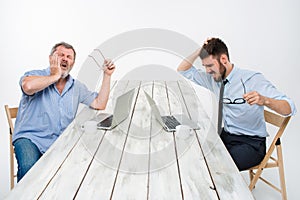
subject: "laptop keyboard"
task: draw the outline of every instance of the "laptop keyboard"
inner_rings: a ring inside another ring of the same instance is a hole
[[[176,129],[176,126],[180,125],[180,124],[174,116],[162,116],[162,119],[166,126],[170,129]]]
[[[113,115],[110,115],[110,116],[98,123],[98,127],[110,127],[112,123]]]

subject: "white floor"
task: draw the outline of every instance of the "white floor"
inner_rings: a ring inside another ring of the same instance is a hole
[[[258,200],[280,200],[282,199],[281,194],[274,189],[269,186],[262,181],[260,180],[259,179],[255,187],[252,192],[255,199]],[[279,177],[277,171],[274,169],[266,169],[270,171],[265,172],[267,171],[266,170],[262,173],[264,173],[264,177],[268,179],[267,180],[273,183],[275,183],[276,186],[279,186]],[[247,170],[247,172],[245,171],[246,172],[241,172],[247,184],[249,183],[249,175]],[[290,194],[289,196],[289,191],[287,191],[288,195],[288,199],[294,199],[296,198],[291,198]]]

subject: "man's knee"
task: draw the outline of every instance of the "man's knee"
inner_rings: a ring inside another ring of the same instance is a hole
[[[263,154],[259,152],[249,145],[245,144],[237,146],[231,148],[229,151],[230,154],[235,163],[239,170],[240,171],[246,170],[252,167],[257,165],[263,160],[264,156]]]
[[[17,176],[18,181],[20,181],[22,178],[31,168],[39,159],[42,155],[39,150],[34,143],[33,143],[28,139],[24,138],[20,138],[14,142],[15,150],[15,154],[18,165],[18,169]]]

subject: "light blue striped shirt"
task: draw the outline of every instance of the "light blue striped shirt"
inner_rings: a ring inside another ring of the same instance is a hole
[[[29,138],[39,149],[43,154],[49,148],[65,129],[72,121],[75,117],[79,104],[82,103],[89,106],[96,97],[98,93],[89,91],[86,86],[79,81],[74,79],[70,75],[62,93],[60,94],[54,83],[43,90],[31,96],[27,95],[23,92],[19,107],[18,113],[15,124],[15,128],[13,137],[13,141],[19,138]],[[44,76],[50,75],[50,68],[42,70],[35,70],[27,72],[20,78],[20,87],[24,77],[33,75]]]
[[[250,106],[247,102],[243,104],[223,104],[223,111],[224,129],[232,134],[241,135],[245,135],[265,137],[268,136],[264,119],[264,106],[254,105]],[[227,78],[228,82],[224,88],[224,98],[230,98],[232,101],[237,98],[243,98],[244,90],[241,80],[242,80],[245,86],[246,92],[255,91],[266,97],[273,98],[279,100],[286,100],[290,104],[292,111],[291,115],[295,115],[296,111],[294,102],[284,94],[278,91],[274,85],[270,82],[260,73],[239,68],[235,66]],[[188,70],[179,72],[188,79],[210,90],[219,98],[220,82],[217,83],[209,74],[202,70],[192,67]]]

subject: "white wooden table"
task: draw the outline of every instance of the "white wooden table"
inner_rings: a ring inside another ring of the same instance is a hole
[[[120,81],[112,84],[111,97],[105,112],[112,112],[116,97],[132,88],[136,88],[135,95],[130,117],[114,129],[110,131],[97,130],[96,132],[86,132],[81,129],[81,125],[86,121],[95,119],[101,113],[87,108],[82,109],[75,119],[58,139],[8,195],[6,199],[139,199],[229,199],[253,199],[252,195],[216,132],[215,127],[206,113],[203,105],[199,103],[192,88],[184,81],[172,81],[168,82],[158,81],[143,82],[135,81]],[[146,100],[143,90],[151,94],[157,103],[162,114],[172,114],[185,113],[199,124],[202,129],[181,135],[175,132],[165,132],[151,114],[150,106]]]

